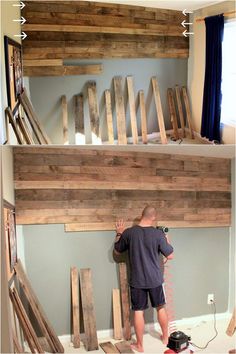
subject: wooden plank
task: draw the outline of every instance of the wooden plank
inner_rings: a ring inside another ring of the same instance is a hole
[[[24,317],[20,310],[12,290],[10,289],[9,288],[9,293],[12,304],[15,311],[17,315],[18,320],[23,332],[25,340],[27,341],[29,348],[31,351],[31,353],[35,353],[35,345],[32,338],[28,328]]]
[[[183,111],[181,99],[179,86],[177,84],[175,87],[176,100],[177,102],[178,112],[180,120],[181,127],[182,131],[182,136],[184,139],[185,135],[185,125]]]
[[[90,81],[88,84],[88,99],[89,107],[90,121],[92,133],[94,133],[96,137],[101,137],[99,121],[99,115],[98,100],[97,95],[96,82],[94,81]]]
[[[106,116],[108,131],[108,138],[109,144],[114,144],[114,139],[113,122],[112,110],[111,103],[111,95],[110,90],[105,90],[105,100],[106,112]]]
[[[31,141],[31,144],[29,145],[35,145],[34,137],[33,136],[32,132],[29,127],[24,116],[22,114],[21,118],[24,124],[25,130],[26,130],[29,137]]]
[[[160,131],[161,139],[162,144],[167,144],[167,139],[166,135],[164,119],[163,114],[161,101],[159,88],[158,84],[157,79],[156,77],[152,77],[151,82],[152,80],[153,93],[156,107],[158,122]]]
[[[37,314],[38,312],[37,318],[41,318],[47,331],[48,335],[49,335],[54,347],[56,348],[56,352],[60,353],[64,353],[64,349],[57,336],[54,330],[48,320],[46,314],[45,314],[41,305],[39,302],[37,297],[33,290],[29,281],[25,273],[20,260],[18,259],[17,263],[14,267],[18,278],[23,286],[24,283],[24,286],[25,294],[27,294],[31,301],[31,304],[35,305],[35,310],[37,307]]]
[[[139,95],[140,109],[141,121],[142,139],[143,144],[147,144],[148,143],[147,134],[147,118],[146,114],[145,99],[144,92],[142,89],[140,92],[139,90]]]
[[[27,95],[26,89],[24,87],[24,91],[23,93],[20,97],[25,103],[30,113],[31,117],[36,125],[38,130],[40,133],[46,145],[47,144],[51,144],[51,142],[44,129],[43,128],[41,123],[37,116],[32,104],[29,99]]]
[[[126,341],[131,339],[131,330],[130,313],[130,309],[129,294],[128,290],[127,271],[126,264],[124,263],[119,263],[118,267],[119,267],[120,284],[121,294],[122,313],[123,317],[123,335]]]
[[[190,107],[189,100],[186,87],[182,87],[182,91],[184,102],[186,114],[188,125],[190,131],[190,135],[191,139],[194,139],[194,133],[192,124],[192,120]]]
[[[22,134],[27,144],[34,144],[33,138],[31,136],[25,122],[22,118],[20,114],[17,117]]]
[[[83,215],[83,209],[81,212],[79,211],[80,216],[76,215],[76,209],[74,212],[73,208],[70,215],[66,214],[67,210],[56,210],[50,209],[47,214],[40,210],[38,212],[39,215],[32,211],[27,210],[27,212],[22,211],[17,214],[16,220],[18,224],[26,225],[33,224],[39,224],[66,223],[64,224],[73,223],[79,223],[83,224],[87,223],[91,223],[91,214],[93,210],[87,211],[87,215]],[[231,218],[230,210],[224,209],[222,213],[220,207],[218,211],[213,210],[213,213],[208,213],[208,209],[204,209],[206,214],[204,216],[199,210],[199,208],[192,209],[182,208],[184,209],[179,208],[168,211],[166,208],[160,214],[158,218],[170,221],[173,220],[183,221],[183,223],[186,221],[196,221],[200,222],[214,221],[221,216],[221,221],[229,225]],[[132,211],[128,209],[123,211],[117,212],[117,217],[125,219],[127,223],[131,223],[135,220],[140,220],[142,211],[142,209]],[[106,214],[101,214],[97,216],[93,217],[93,223],[106,223],[110,222],[113,226],[113,229],[116,221],[116,217],[114,214],[110,214],[108,209]]]
[[[168,227],[179,228],[200,228],[204,227],[211,228],[222,227],[226,227],[230,226],[230,222],[220,221],[199,221],[193,220],[195,221],[188,221],[172,220],[172,221],[165,219],[161,220],[159,220],[159,224],[162,225],[168,225]],[[69,232],[90,231],[114,231],[114,222],[107,223],[101,222],[99,223],[73,223],[65,224],[65,232]],[[133,222],[129,222],[125,224],[129,227],[133,226]]]
[[[15,353],[24,353],[24,351],[20,344],[16,335],[14,331],[12,331],[13,341],[14,346],[15,350]]]
[[[42,65],[32,66],[26,66],[24,69],[24,75],[26,76],[33,77],[50,76],[54,76],[87,75],[97,75],[102,73],[103,69],[101,64],[81,65],[64,65],[60,66],[58,65],[54,66],[50,65],[45,65],[40,63],[41,61],[44,62],[58,61],[62,61],[62,59],[49,59],[35,60],[27,60],[32,62],[35,61]]]
[[[114,82],[115,100],[116,108],[117,128],[118,140],[118,144],[127,144],[126,127],[126,120],[124,104],[124,99],[122,89],[122,77],[118,76],[119,77],[114,77]]]
[[[25,93],[24,93],[19,97],[20,101],[20,102],[26,115],[31,126],[33,132],[39,144],[47,144],[47,142],[42,134],[41,130],[39,129],[39,125],[37,124],[34,116],[33,115],[32,107],[29,102]]]
[[[128,96],[130,112],[131,126],[133,142],[133,144],[138,144],[138,135],[137,122],[135,104],[134,90],[133,77],[128,75],[127,80]]]
[[[173,91],[171,88],[168,88],[167,93],[168,108],[169,107],[170,118],[172,125],[174,133],[174,139],[177,140],[179,139],[178,127],[177,118],[175,107],[175,105]]]
[[[235,334],[236,328],[236,309],[235,307],[230,321],[227,328],[226,333],[229,336],[233,336],[234,332]]]
[[[10,124],[11,124],[16,137],[19,144],[22,145],[24,144],[24,142],[19,131],[15,121],[14,118],[13,114],[10,108],[8,106],[5,110],[5,113],[9,120]]]
[[[114,339],[119,340],[122,338],[122,328],[121,311],[120,294],[120,290],[118,289],[113,289],[112,295],[113,297],[113,316],[114,334]]]
[[[123,342],[119,342],[115,344],[116,347],[120,353],[134,353],[134,352],[131,348],[130,343],[126,341],[121,341]]]
[[[80,281],[81,293],[82,307],[84,323],[85,335],[86,336],[85,347],[87,351],[98,350],[98,341],[97,337],[96,324],[94,304],[93,296],[92,279],[91,269],[80,269]]]
[[[31,127],[33,133],[37,141],[37,143],[41,145],[45,143],[45,142],[41,135],[35,122],[32,117],[31,112],[28,107],[24,99],[23,99],[21,95],[20,98],[19,98],[24,112],[26,116]]]
[[[47,66],[63,66],[63,60],[59,59],[39,60],[27,60],[27,59],[23,61],[23,63],[24,67],[28,67]],[[25,72],[24,73],[25,75]]]
[[[67,100],[65,95],[64,94],[61,98],[62,110],[62,115],[63,133],[63,143],[64,145],[68,145],[69,143],[68,123],[68,113]]]
[[[80,330],[79,309],[79,293],[78,295],[79,287],[78,280],[79,276],[78,271],[76,267],[72,267],[71,270],[71,289],[72,309],[72,326],[73,340],[73,344],[75,348],[79,348],[80,346]]]
[[[101,343],[99,344],[103,351],[107,354],[119,353],[119,352],[115,346],[110,342],[103,342],[105,343]]]
[[[15,288],[13,288],[12,292],[10,289],[10,295],[13,299],[14,297],[13,305],[17,314],[19,314],[18,318],[20,321],[22,325],[24,321],[23,329],[23,331],[25,326],[25,335],[29,338],[30,338],[28,343],[31,344],[31,349],[30,347],[31,351],[33,345],[33,353],[35,347],[38,353],[44,353],[44,352],[40,344],[37,336],[34,330],[25,310],[18,294]],[[27,326],[27,331],[26,329]]]
[[[84,98],[82,93],[80,94],[75,96],[75,139],[76,145],[86,144],[85,143],[85,139],[84,120]]]

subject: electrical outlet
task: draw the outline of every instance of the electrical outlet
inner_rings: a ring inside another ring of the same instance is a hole
[[[214,302],[214,294],[208,294],[207,304],[210,305]]]

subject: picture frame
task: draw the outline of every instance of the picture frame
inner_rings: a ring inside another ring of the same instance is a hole
[[[5,57],[6,77],[7,96],[8,100],[8,105],[11,109],[14,115],[19,105],[18,97],[23,91],[23,80],[22,57],[22,49],[21,45],[12,39],[7,36],[4,36]]]

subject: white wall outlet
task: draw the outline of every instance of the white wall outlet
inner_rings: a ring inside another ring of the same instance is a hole
[[[214,294],[208,294],[207,304],[210,305],[214,302]]]

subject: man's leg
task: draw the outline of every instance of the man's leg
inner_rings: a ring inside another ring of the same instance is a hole
[[[168,342],[168,318],[166,310],[164,306],[159,306],[161,307],[157,307],[157,318],[161,328],[162,332],[162,340],[163,344],[167,344]]]
[[[141,311],[134,311],[134,327],[137,340],[136,342],[131,345],[132,348],[140,352],[142,352],[144,351],[143,346],[143,337],[145,324],[144,317],[144,311],[140,310]]]

